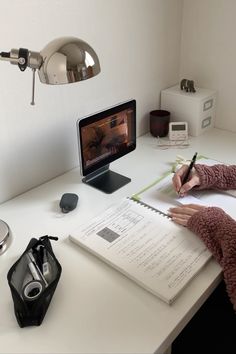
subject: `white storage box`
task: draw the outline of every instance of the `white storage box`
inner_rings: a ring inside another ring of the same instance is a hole
[[[189,135],[197,136],[205,132],[210,129],[214,126],[215,115],[216,109],[216,91],[208,89],[197,88],[195,93],[185,91],[180,89],[180,85],[177,85],[161,91],[161,109],[169,111],[171,114],[170,121],[182,121],[188,122]]]

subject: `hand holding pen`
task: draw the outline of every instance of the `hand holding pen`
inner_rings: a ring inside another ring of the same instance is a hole
[[[173,185],[178,195],[182,197],[190,190],[195,186],[200,184],[199,176],[198,175],[193,169],[197,157],[197,153],[195,153],[189,165],[184,165],[177,171],[173,177],[172,182],[173,180]]]

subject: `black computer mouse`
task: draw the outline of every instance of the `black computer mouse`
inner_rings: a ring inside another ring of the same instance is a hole
[[[59,205],[63,213],[67,213],[75,209],[77,205],[78,201],[78,195],[77,195],[73,193],[66,193],[62,195]]]

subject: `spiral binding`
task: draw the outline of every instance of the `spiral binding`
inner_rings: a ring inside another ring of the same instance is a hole
[[[153,207],[140,200],[130,197],[132,198],[127,198],[141,205],[146,208],[150,209],[155,212],[169,219],[171,219],[169,215],[161,211],[160,210]]]

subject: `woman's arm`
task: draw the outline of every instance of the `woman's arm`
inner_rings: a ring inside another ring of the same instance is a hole
[[[182,185],[182,182],[187,172],[188,166],[184,165],[176,172],[172,179],[174,188],[177,193],[181,196],[186,195],[192,188],[200,190],[205,189],[220,189],[224,190],[229,189],[236,189],[236,165],[227,166],[222,164],[218,164],[213,166],[209,166],[201,164],[196,164],[194,169],[193,169],[187,182]]]
[[[221,264],[222,258],[222,251],[220,241],[223,232],[219,226],[221,226],[224,224],[223,219],[224,216],[229,217],[222,209],[214,207],[208,207],[200,205],[192,204],[185,205],[169,208],[169,215],[173,221],[188,228],[200,237],[204,242],[208,248],[213,254],[217,261]],[[235,223],[233,219],[231,220]]]
[[[200,164],[196,164],[195,169],[199,178],[200,182],[198,186],[194,188],[201,189],[220,189],[224,190],[229,189],[236,189],[236,165],[227,166],[222,164],[212,165],[214,166],[208,166]]]
[[[204,242],[213,255],[222,267],[227,290],[230,299],[234,306],[235,311],[236,309],[236,221],[234,220],[220,208],[212,207],[205,208],[193,215],[187,222],[187,227],[199,236]]]
[[[221,209],[216,207],[208,207],[192,204],[170,208],[169,214],[172,220],[179,224],[187,227],[201,238],[216,259],[222,267],[227,290],[230,299],[234,306],[236,312],[236,221],[233,219]]]

